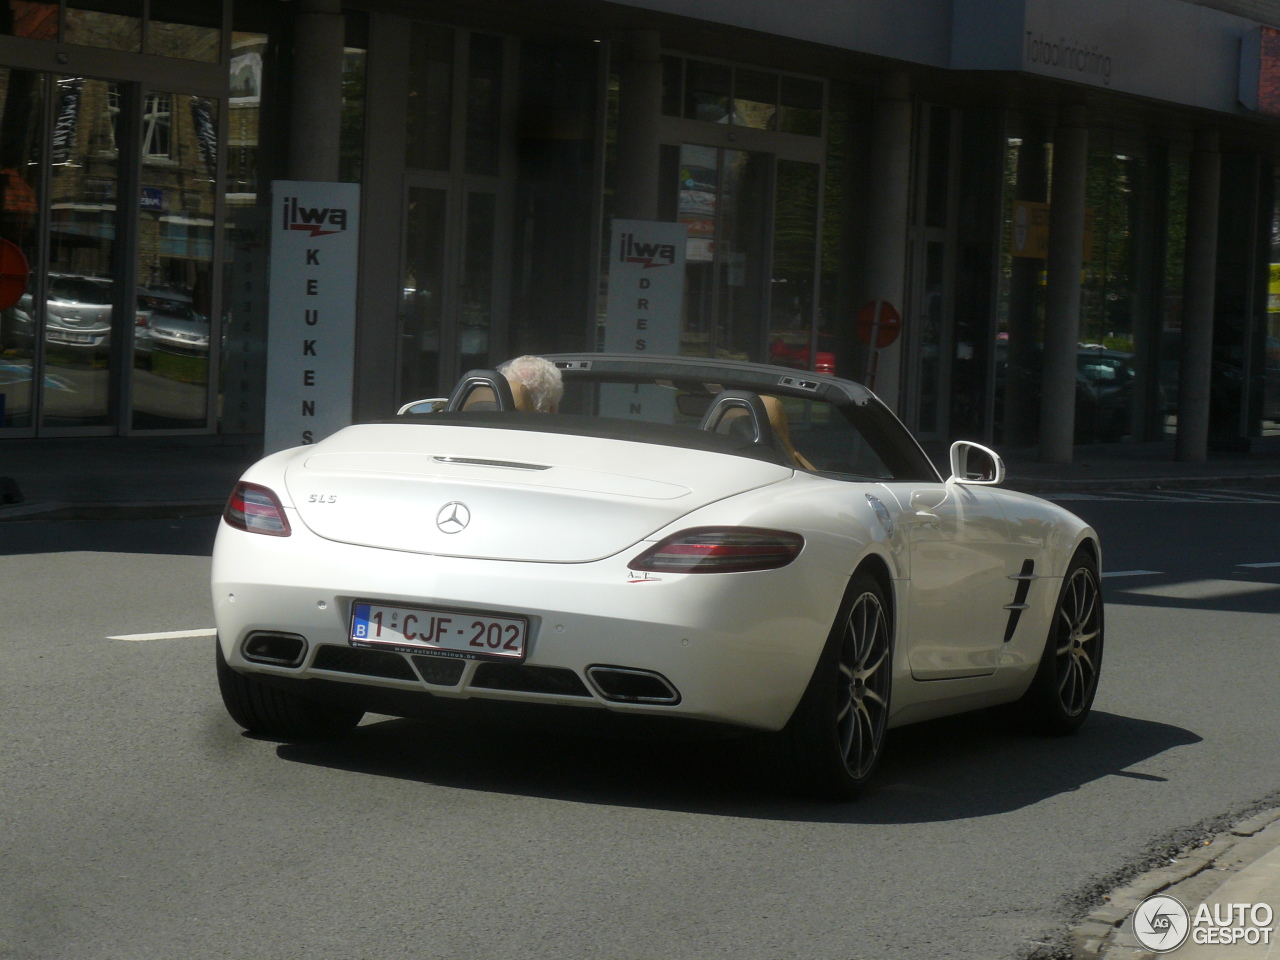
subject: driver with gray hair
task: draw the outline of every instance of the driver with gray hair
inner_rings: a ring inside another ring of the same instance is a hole
[[[542,357],[524,354],[499,366],[498,371],[507,379],[524,385],[527,389],[535,410],[544,413],[555,413],[565,391],[561,372],[549,361]]]

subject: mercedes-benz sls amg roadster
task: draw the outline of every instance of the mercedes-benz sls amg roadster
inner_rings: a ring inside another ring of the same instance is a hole
[[[549,357],[563,376],[564,394],[556,413],[528,412],[527,395],[494,371],[472,371],[445,397],[408,405],[394,420],[346,427],[321,442],[268,455],[249,469],[229,499],[217,537],[212,570],[219,686],[230,715],[248,731],[285,739],[343,735],[367,713],[425,717],[452,699],[463,712],[500,701],[702,722],[702,727],[759,734],[805,792],[838,798],[855,796],[873,773],[890,727],[1008,702],[1047,732],[1068,733],[1085,721],[1097,689],[1104,639],[1098,536],[1086,523],[1053,503],[1000,488],[1005,466],[993,450],[961,440],[951,447],[951,477],[944,479],[905,427],[872,392],[848,380],[772,366],[694,358],[578,354]]]

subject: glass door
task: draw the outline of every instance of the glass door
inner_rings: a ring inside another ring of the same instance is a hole
[[[766,325],[766,289],[773,163],[771,154],[685,144],[680,149],[677,219],[687,227],[685,305],[681,339],[681,354],[743,360],[760,360]]]
[[[922,104],[918,130],[915,201],[911,231],[911,251],[906,326],[910,336],[910,348],[907,419],[923,439],[944,439],[948,436],[950,384],[953,352],[955,175],[957,166],[953,161],[956,151],[958,129],[953,108]]]
[[[505,358],[505,323],[500,321],[507,273],[505,257],[511,173],[510,148],[502,135],[504,114],[512,110],[514,42],[500,36],[414,22],[411,26],[411,44],[399,327],[399,395],[401,402],[445,395],[463,371],[489,367]]]
[[[214,332],[213,281],[218,124],[217,100],[142,89],[139,85],[84,76],[60,76],[0,68],[0,174],[3,178],[0,235],[22,248],[32,268],[27,290],[12,308],[0,312],[0,428],[10,435],[75,436],[158,428],[205,429],[209,421],[209,345]]]
[[[136,265],[137,300],[134,324],[130,425],[135,430],[203,427],[208,419],[210,348],[213,319],[214,220],[216,196],[217,130],[217,100],[162,91],[146,90],[142,92],[140,147],[141,178]]]

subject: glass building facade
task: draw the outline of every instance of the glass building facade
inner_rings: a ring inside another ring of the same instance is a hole
[[[650,114],[642,122],[653,147],[654,216],[687,230],[679,352],[829,372],[870,383],[925,440],[965,438],[1027,448],[1040,441],[1055,127],[1064,97],[1088,105],[1074,425],[1075,444],[1155,442],[1177,435],[1191,143],[1206,114],[1194,104],[1155,104],[1090,79],[1029,76],[1020,88],[989,84],[992,69],[941,69],[904,34],[886,33],[877,46],[799,36],[825,3],[801,4],[797,21],[761,46],[761,24],[726,18],[699,32],[668,13],[600,4],[585,21],[552,3],[539,10],[488,0],[466,8],[428,1],[382,5],[373,0],[344,9],[339,177],[363,188],[355,417],[385,417],[403,402],[446,393],[459,374],[520,353],[595,350],[604,342],[610,221],[619,214],[630,46],[638,30],[660,38]],[[0,233],[31,265],[28,289],[0,313],[0,438],[171,432],[259,435],[264,419],[271,181],[290,177],[289,121],[301,96],[292,79],[299,59],[293,5],[251,0],[3,0],[0,6]],[[1276,120],[1239,108],[1213,118],[1223,133],[1210,415],[1211,443],[1232,449],[1280,429],[1280,218],[1275,182]],[[858,315],[883,299],[904,317],[898,341],[874,352],[859,334]],[[901,183],[899,207],[883,207],[884,182]],[[904,76],[906,96],[884,94],[888,73]]]

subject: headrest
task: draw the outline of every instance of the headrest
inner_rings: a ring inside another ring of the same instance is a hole
[[[761,394],[760,398],[767,414],[769,423],[776,440],[797,465],[806,470],[813,471],[817,470],[812,463],[794,448],[790,438],[789,423],[784,406],[778,397],[770,395]]]
[[[522,412],[535,412],[535,407],[530,392],[525,384],[517,380],[507,377],[508,382],[511,388],[516,410]]]

